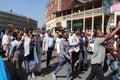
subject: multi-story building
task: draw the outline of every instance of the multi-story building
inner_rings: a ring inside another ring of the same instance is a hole
[[[19,15],[12,12],[8,12],[0,11],[0,28],[5,29],[11,29],[15,28],[18,29],[22,29],[27,28],[25,29],[32,28],[36,29],[37,27],[37,21],[30,18],[28,18],[24,16]]]
[[[46,11],[46,18],[45,23],[46,29],[51,29],[54,33],[57,30],[61,30],[65,28],[67,31],[72,32],[74,28],[79,28],[83,31],[87,30],[90,34],[94,31],[94,29],[98,27],[99,28],[103,31],[101,32],[108,32],[109,30],[110,25],[113,25],[114,19],[113,21],[114,17],[114,13],[110,11],[112,10],[110,9],[112,4],[115,3],[116,3],[120,2],[119,0],[50,0],[47,6]]]

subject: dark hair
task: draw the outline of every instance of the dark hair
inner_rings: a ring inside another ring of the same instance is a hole
[[[81,29],[77,28],[76,28],[72,30],[74,31],[74,32]]]
[[[62,34],[63,36],[66,32],[67,34],[67,31],[63,31]]]
[[[58,34],[58,37],[61,38],[62,38],[62,34]]]
[[[47,33],[50,31],[52,30],[47,30]]]
[[[27,30],[26,33],[27,35],[30,30],[32,31],[32,29],[31,28]]]
[[[21,33],[17,33],[16,35],[16,39],[18,39],[17,35],[18,36],[19,35],[23,36],[22,35]]]
[[[85,35],[85,32],[81,32],[81,34]]]
[[[18,32],[13,32],[12,35],[13,37],[17,38],[18,34]]]
[[[98,27],[94,32],[94,37],[97,37],[98,33],[97,31],[100,30],[101,31],[100,27],[99,29]]]

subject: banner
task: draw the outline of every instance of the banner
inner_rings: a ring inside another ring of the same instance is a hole
[[[112,4],[111,0],[102,0],[102,12],[105,13],[110,13],[111,11],[111,6]]]
[[[111,8],[111,12],[115,12],[120,11],[120,3],[116,4],[113,4]]]

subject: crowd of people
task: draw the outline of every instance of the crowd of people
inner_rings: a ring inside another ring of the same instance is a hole
[[[72,35],[67,32],[68,31],[56,32],[57,36],[58,37],[53,36],[51,31],[49,30],[47,30],[45,34],[37,30],[30,29],[26,30],[18,31],[11,31],[7,30],[4,32],[1,31],[0,33],[1,43],[2,48],[6,51],[5,54],[5,55],[8,59],[8,61],[13,62],[17,73],[21,73],[22,62],[23,63],[24,61],[25,68],[28,78],[32,78],[34,79],[36,78],[35,73],[40,74],[41,74],[41,60],[42,54],[43,52],[46,56],[46,69],[50,69],[51,68],[50,61],[52,57],[52,53],[56,48],[56,59],[57,57],[59,63],[56,69],[53,71],[52,76],[53,80],[57,80],[56,74],[63,68],[64,64],[66,64],[66,71],[67,75],[66,80],[70,80],[71,76],[75,73],[80,73],[83,71],[87,71],[89,64],[87,56],[88,56],[87,48],[89,47],[89,43],[90,39],[88,37],[86,32],[82,32],[81,30],[76,28],[75,30],[74,28],[74,32]],[[120,25],[119,23],[117,27],[110,26],[110,33],[104,35],[100,29],[96,29],[94,32],[94,34],[91,39],[94,39],[94,50],[91,59],[91,70],[90,74],[87,78],[86,80],[98,79],[99,80],[104,80],[104,73],[109,69],[113,70],[112,71],[112,80],[116,80],[120,79],[118,65],[120,61],[120,34],[115,34],[120,31]],[[17,79],[20,80],[20,77]]]

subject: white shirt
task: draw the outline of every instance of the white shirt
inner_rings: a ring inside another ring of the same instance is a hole
[[[12,47],[16,46],[21,44],[21,41],[13,40],[15,41],[11,42]]]
[[[91,64],[100,64],[104,63],[105,55],[105,48],[103,42],[104,44],[104,38],[96,38],[94,42],[94,46],[95,48],[93,54],[91,58]]]
[[[29,50],[30,44],[29,46],[30,42],[30,38],[29,37],[25,37],[24,40],[24,49],[25,53],[24,56],[26,56],[30,54]]]
[[[2,45],[9,44],[10,40],[10,36],[5,34],[4,33],[2,40]]]
[[[80,50],[78,43],[80,42],[79,37],[75,34],[73,34],[69,39],[69,41],[71,48],[72,51],[79,52]]]
[[[60,43],[61,39],[59,38],[57,38],[56,41],[56,45],[57,53],[60,53]]]
[[[53,37],[49,37],[49,48],[52,48],[54,45],[54,38]]]

